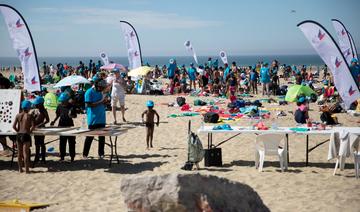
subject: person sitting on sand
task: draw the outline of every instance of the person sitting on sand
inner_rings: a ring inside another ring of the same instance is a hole
[[[154,105],[154,102],[150,100],[146,102],[148,109],[143,112],[142,115],[142,122],[144,122],[146,127],[147,131],[146,135],[147,149],[152,148],[153,148],[153,144],[152,143],[153,139],[154,125],[154,118],[155,114],[157,117],[157,121],[156,125],[159,126],[159,121],[160,121],[158,113],[153,109]],[[144,114],[146,118],[145,122],[144,120]]]
[[[25,172],[30,174],[29,170],[30,164],[30,152],[31,138],[30,134],[34,129],[35,127],[34,118],[30,113],[29,115],[29,111],[31,108],[31,102],[27,100],[23,100],[25,101],[22,101],[21,106],[22,112],[16,115],[15,121],[13,125],[13,129],[17,132],[17,138],[18,156],[18,160],[19,172],[23,172],[22,166],[24,163],[25,167]]]
[[[306,97],[304,96],[299,96],[297,99],[297,109],[294,114],[295,121],[299,124],[305,124],[309,118],[308,111],[307,103],[306,101]]]

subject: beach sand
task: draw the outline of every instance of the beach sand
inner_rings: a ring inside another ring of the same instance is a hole
[[[70,163],[70,156],[66,157],[67,162],[60,162],[57,154],[60,150],[57,141],[46,146],[55,148],[55,152],[47,155],[47,164],[35,167],[29,175],[17,173],[17,162],[10,168],[11,157],[0,156],[0,200],[17,199],[37,202],[52,203],[50,207],[34,211],[127,211],[120,189],[121,178],[142,175],[157,175],[177,172],[182,173],[198,173],[206,175],[214,175],[247,184],[253,188],[260,196],[265,204],[273,211],[358,211],[360,204],[360,180],[355,179],[353,161],[348,158],[346,168],[333,177],[334,161],[327,162],[328,142],[309,153],[309,166],[305,168],[305,157],[306,145],[305,136],[298,136],[290,135],[289,144],[290,160],[289,169],[281,174],[277,157],[266,157],[263,172],[259,173],[254,166],[254,145],[255,135],[242,135],[233,139],[222,145],[223,167],[205,167],[202,161],[200,165],[201,170],[189,172],[180,169],[187,159],[187,121],[192,120],[192,130],[196,131],[201,125],[201,116],[172,118],[167,118],[168,114],[181,112],[179,107],[167,107],[167,103],[175,101],[176,96],[160,96],[126,95],[126,120],[131,121],[140,121],[142,112],[146,109],[145,104],[147,100],[155,100],[155,107],[164,123],[155,128],[154,149],[146,150],[145,128],[137,127],[120,136],[118,142],[118,153],[120,157],[120,164],[113,164],[109,169],[108,162],[110,150],[106,145],[105,150],[107,155],[103,161],[97,157],[97,141],[93,142],[89,156],[94,157],[86,160],[82,159],[82,151],[85,137],[76,137],[76,158],[74,163]],[[295,126],[293,115],[287,112],[294,110],[295,104],[291,104],[287,106],[276,106],[265,104],[266,108],[280,108],[286,112],[287,116],[276,119],[278,126]],[[360,126],[356,121],[360,119],[346,114],[337,114],[339,121],[346,126]],[[311,104],[310,116],[315,120],[319,120],[318,106]],[[328,137],[320,136],[310,136],[310,146],[315,145]],[[214,136],[215,143],[221,141],[232,134],[218,134]],[[249,126],[249,119],[243,119],[235,125]],[[207,146],[207,135],[199,134],[204,146]],[[112,123],[111,113],[107,111],[107,122]],[[186,97],[188,102],[193,105],[194,97]],[[81,117],[77,117],[76,126],[81,126]],[[54,116],[54,111],[50,111],[51,121]],[[48,136],[46,141],[56,138]],[[266,124],[270,125],[270,120],[266,120]],[[209,99],[212,97],[202,97],[202,99]],[[35,152],[33,143],[32,152]]]

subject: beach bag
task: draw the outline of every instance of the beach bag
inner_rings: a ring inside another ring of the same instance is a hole
[[[254,106],[261,107],[262,105],[263,104],[259,101],[261,100],[255,100],[253,103]]]
[[[317,95],[315,94],[311,94],[310,97],[311,102],[313,103],[317,101]]]
[[[236,107],[240,108],[241,107],[245,107],[245,101],[243,100],[237,100],[236,103]]]
[[[186,103],[186,99],[183,97],[177,97],[176,100],[177,104],[181,107],[182,106]]]
[[[327,125],[335,125],[336,123],[335,121],[329,112],[323,112],[320,117],[320,118],[322,122],[326,122]]]
[[[207,112],[204,116],[204,122],[207,123],[217,123],[219,119],[219,115],[217,113],[211,112]]]
[[[234,103],[230,103],[226,106],[229,106],[227,107],[231,109],[236,108],[236,104]]]
[[[201,161],[204,157],[205,152],[203,148],[202,144],[199,138],[195,133],[191,133],[190,137],[189,138],[189,156],[188,161],[193,163],[197,163]],[[186,167],[186,164],[185,165]]]
[[[205,152],[205,156],[204,163],[205,167],[214,166],[221,167],[222,165],[222,155],[221,148],[219,148],[211,147],[210,149],[206,149]]]
[[[199,99],[195,99],[197,100],[194,100],[194,106],[205,106],[207,103]]]

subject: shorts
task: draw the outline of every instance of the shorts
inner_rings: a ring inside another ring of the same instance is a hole
[[[146,122],[145,125],[147,128],[154,128],[155,124],[154,123]]]
[[[119,100],[120,106],[125,106],[125,93],[124,95],[112,96],[111,99],[111,106],[117,106],[117,103]]]
[[[17,135],[17,139],[18,143],[24,144],[22,143],[30,142],[31,144],[31,138],[30,134],[26,133],[18,133]]]

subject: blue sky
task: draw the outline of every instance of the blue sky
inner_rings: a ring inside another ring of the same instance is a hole
[[[360,18],[360,1],[356,0],[231,0],[135,0],[88,0],[84,1],[74,0],[14,0],[8,1],[0,0],[0,3],[9,4],[21,12],[29,26],[34,39],[38,56],[98,56],[101,51],[107,52],[109,56],[126,56],[126,48],[119,21],[125,20],[131,23],[136,29],[140,40],[143,56],[175,56],[188,55],[183,45],[186,40],[190,40],[198,55],[218,55],[219,50],[225,50],[228,55],[267,55],[290,54],[316,54],[302,33],[296,26],[301,21],[311,19],[321,23],[334,37],[335,35],[330,19],[335,18],[341,20],[345,25],[352,35],[358,48],[360,48],[360,26],[358,22]],[[0,56],[16,56],[14,51],[2,16],[0,16]]]

